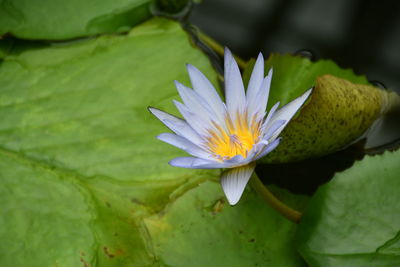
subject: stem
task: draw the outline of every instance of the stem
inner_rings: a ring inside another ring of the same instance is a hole
[[[259,178],[256,173],[253,173],[252,177],[250,180],[251,185],[256,192],[270,205],[277,211],[282,215],[288,219],[296,223],[299,223],[302,216],[302,213],[289,207],[274,196],[267,188],[262,182]]]
[[[199,38],[213,50],[218,54],[221,56],[225,55],[224,54],[224,47],[217,42],[213,39],[205,34],[199,30],[198,33]],[[237,56],[234,55],[234,57],[240,68],[243,69],[246,67],[247,63],[242,59]]]

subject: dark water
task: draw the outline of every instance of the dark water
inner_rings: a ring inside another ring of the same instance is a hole
[[[313,57],[332,59],[342,67],[354,69],[357,74],[366,74],[368,79],[379,81],[389,88],[400,92],[400,1],[349,1],[345,0],[331,1],[327,0],[311,1],[246,0],[205,0],[199,5],[195,6],[189,19],[194,24],[198,26],[206,33],[244,58],[255,57],[260,50],[266,55],[271,52],[292,53],[300,51],[312,51]]]

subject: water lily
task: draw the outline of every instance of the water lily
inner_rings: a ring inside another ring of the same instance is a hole
[[[183,103],[174,100],[175,105],[184,118],[184,120],[152,107],[148,109],[174,133],[162,133],[157,138],[189,153],[193,157],[179,157],[168,162],[173,166],[186,168],[203,169],[224,168],[221,178],[221,184],[224,192],[230,204],[235,205],[239,200],[255,168],[255,161],[268,154],[278,146],[281,140],[279,136],[284,128],[310,95],[311,89],[296,99],[279,109],[279,102],[274,105],[267,114],[266,110],[273,71],[271,69],[266,77],[264,77],[264,60],[262,54],[260,53],[255,64],[246,93],[239,68],[229,49],[225,49],[224,68],[225,91],[226,103],[222,101],[212,84],[198,69],[191,65],[187,65],[188,71],[193,89],[187,87],[175,80],[175,84]]]

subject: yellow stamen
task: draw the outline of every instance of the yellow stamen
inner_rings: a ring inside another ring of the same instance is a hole
[[[237,155],[241,155],[246,158],[253,145],[259,141],[259,137],[261,133],[261,125],[262,121],[256,121],[256,116],[253,117],[249,124],[247,117],[248,117],[247,113],[241,114],[237,113],[236,120],[233,122],[229,115],[226,116],[226,125],[227,129],[224,129],[213,121],[214,130],[209,130],[209,136],[205,145],[209,150],[212,153],[217,157],[215,158],[222,160],[231,158]]]

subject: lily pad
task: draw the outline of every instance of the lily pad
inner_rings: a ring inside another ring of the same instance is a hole
[[[96,252],[96,239],[92,230],[91,223],[94,219],[93,207],[88,204],[89,194],[80,189],[79,185],[64,179],[61,174],[49,168],[31,162],[13,153],[0,150],[0,177],[1,181],[0,194],[1,207],[0,226],[0,235],[3,240],[0,245],[0,265],[5,266],[50,266],[58,264],[62,266],[79,266],[86,262],[93,262]]]
[[[395,152],[387,152],[382,156],[367,157],[362,161],[357,163],[351,168],[336,175],[332,181],[321,187],[311,199],[298,230],[297,245],[300,252],[311,266],[398,266],[400,262],[400,196],[398,190],[400,186],[400,151]]]
[[[220,185],[214,182],[205,182],[172,203],[162,212],[144,220],[149,231],[156,254],[160,257],[161,265],[172,266],[260,266],[267,264],[274,266],[305,266],[302,260],[292,249],[293,236],[296,230],[296,225],[285,219],[262,201],[254,192],[245,196],[238,205],[231,207],[222,195]]]
[[[108,33],[128,31],[131,27],[141,22],[150,17],[149,6],[150,0],[119,0],[115,1],[97,0],[71,0],[67,1],[57,0],[43,0],[39,1],[21,0],[0,0],[0,35],[9,33],[16,37],[25,39],[56,40],[62,40],[94,35],[102,33]]]
[[[288,54],[281,55],[279,54],[271,54],[264,65],[266,70],[273,68],[274,74],[271,85],[270,96],[267,109],[269,110],[278,100],[282,106],[293,100],[306,91],[316,85],[317,77],[327,74],[350,81],[352,83],[369,85],[369,84],[365,76],[357,75],[350,69],[343,69],[331,60],[320,60],[313,62],[306,58],[295,56]]]
[[[153,19],[124,35],[105,36],[79,42],[46,47],[31,47],[27,44],[12,50],[4,56],[0,66],[0,175],[1,188],[0,236],[3,241],[0,245],[0,266],[152,266],[156,265],[187,266],[192,263],[229,262],[241,266],[250,266],[271,261],[276,266],[300,266],[305,264],[292,245],[296,225],[287,221],[266,205],[254,193],[245,193],[241,204],[234,209],[226,205],[219,183],[219,171],[172,168],[166,163],[173,157],[184,155],[180,150],[156,140],[155,135],[168,130],[146,110],[150,104],[168,111],[174,111],[171,99],[178,97],[173,80],[190,83],[184,64],[189,62],[200,69],[215,82],[217,76],[208,60],[201,51],[191,46],[188,37],[178,24],[164,19]]]

